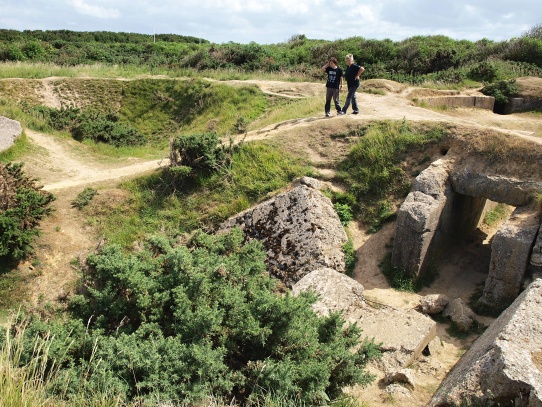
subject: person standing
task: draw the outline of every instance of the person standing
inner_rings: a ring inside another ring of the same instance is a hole
[[[331,99],[333,99],[338,114],[344,114],[342,111],[339,100],[340,89],[342,88],[343,84],[343,73],[342,69],[338,65],[337,58],[333,57],[328,60],[330,61],[322,67],[322,71],[327,74],[326,90],[326,94],[325,113],[326,117],[330,116]]]
[[[352,104],[353,114],[358,114],[359,112],[356,96],[356,92],[360,85],[360,76],[365,70],[365,68],[354,63],[354,58],[352,54],[348,54],[345,59],[347,67],[344,75],[346,79],[347,83],[348,91],[345,103],[342,109],[342,114],[346,114],[347,110],[351,102]]]

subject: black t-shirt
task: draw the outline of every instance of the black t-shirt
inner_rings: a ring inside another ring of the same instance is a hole
[[[328,75],[326,85],[327,88],[332,88],[339,89],[341,80],[343,73],[342,68],[338,67],[334,69],[329,66],[327,66],[325,71]]]
[[[360,66],[356,64],[351,64],[351,65],[347,67],[344,76],[347,82],[348,87],[354,86],[355,85],[359,86],[359,79],[356,80],[355,78],[358,72],[359,72]]]

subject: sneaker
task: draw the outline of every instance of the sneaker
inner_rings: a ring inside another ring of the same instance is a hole
[[[353,111],[352,114],[359,114],[359,111]]]
[[[345,115],[345,112],[343,111],[338,111],[337,114],[340,115]]]
[[[326,117],[330,117],[330,113],[328,112],[326,112],[325,115]]]

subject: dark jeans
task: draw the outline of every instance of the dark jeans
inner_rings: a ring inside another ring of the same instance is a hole
[[[351,102],[352,104],[352,108],[354,112],[359,112],[358,108],[356,96],[356,92],[359,87],[359,85],[354,85],[350,87],[349,86],[345,103],[343,108],[343,112],[347,113],[346,112],[350,104]]]
[[[326,88],[326,95],[325,112],[328,113],[330,112],[331,100],[332,98],[334,101],[335,107],[337,111],[337,112],[341,111],[341,107],[339,101],[339,89],[331,88]]]

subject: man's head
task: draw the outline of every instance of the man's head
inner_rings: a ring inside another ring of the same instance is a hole
[[[331,57],[328,62],[329,62],[329,65],[334,68],[338,66],[338,61],[335,57]]]

